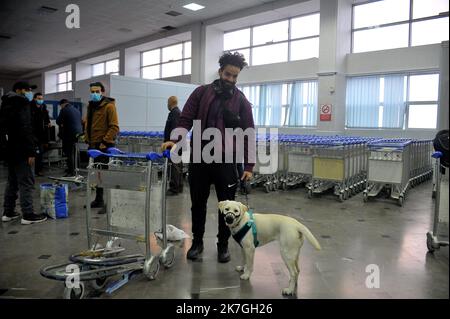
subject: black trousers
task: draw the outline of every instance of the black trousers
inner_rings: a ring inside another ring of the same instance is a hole
[[[39,144],[38,147],[38,152],[36,153],[35,162],[35,170],[34,168],[35,174],[36,174],[41,172],[43,168],[43,155],[44,149],[43,144]]]
[[[237,187],[238,179],[237,175],[236,164],[230,163],[213,163],[209,164],[203,163],[189,163],[189,177],[190,193],[192,205],[191,209],[192,217],[192,226],[193,240],[198,241],[202,240],[204,235],[207,209],[207,202],[209,197],[211,183],[215,186],[218,201],[229,200],[234,200]],[[231,233],[218,209],[218,243],[227,243]]]
[[[28,216],[34,214],[33,203],[33,196],[35,180],[33,174],[32,167],[28,164],[27,160],[21,160],[17,161],[8,161],[8,179],[5,190],[4,197],[4,211],[8,213],[14,212],[17,198],[18,198],[18,192],[20,196],[20,204],[23,215]]]
[[[175,193],[179,193],[183,192],[183,163],[181,162],[177,164],[172,162],[171,161],[170,170],[170,174],[169,189]]]
[[[103,196],[104,192],[103,188],[97,187],[96,188],[96,194],[95,201],[98,202],[102,202],[104,201]],[[109,162],[109,158],[106,156],[99,156],[94,159],[94,163],[101,163],[106,164]],[[96,149],[102,151],[99,147],[100,143],[96,143],[95,145],[90,145],[88,149]],[[108,169],[108,166],[106,165],[102,165],[102,169]],[[112,147],[116,146],[113,144],[111,144],[106,147]]]
[[[75,172],[75,158],[74,160],[75,152],[75,146],[76,140],[74,139],[64,139],[63,141],[62,148],[63,152],[67,158],[67,173],[74,174]]]

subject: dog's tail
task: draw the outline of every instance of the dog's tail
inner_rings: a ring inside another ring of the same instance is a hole
[[[299,232],[301,232],[309,241],[317,250],[321,250],[321,247],[318,241],[317,240],[307,227],[300,223],[299,224]]]

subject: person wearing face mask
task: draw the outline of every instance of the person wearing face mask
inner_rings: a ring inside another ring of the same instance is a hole
[[[239,73],[247,64],[242,54],[227,52],[220,57],[219,62],[220,67],[218,71],[220,78],[209,84],[196,88],[186,102],[178,122],[178,128],[183,128],[186,132],[191,130],[194,120],[200,120],[201,132],[208,128],[218,128],[222,134],[222,141],[215,141],[224,145],[230,141],[225,138],[225,128],[240,128],[244,130],[248,128],[254,128],[252,109],[250,103],[239,89],[235,86]],[[210,191],[210,185],[214,183],[218,201],[234,200],[237,187],[239,181],[236,162],[228,163],[223,161],[210,163],[203,160],[199,163],[194,163],[192,156],[189,166],[189,181],[191,201],[192,227],[193,239],[191,248],[187,251],[187,258],[191,260],[197,259],[203,251],[203,243],[208,199]],[[230,236],[230,231],[219,211],[218,216],[218,228],[217,257],[219,262],[224,263],[230,261],[230,255],[228,249],[228,240]],[[254,137],[250,137],[244,141],[244,171],[240,179],[246,181],[251,178],[254,164],[249,159],[250,152],[254,149],[255,141]],[[163,150],[172,148],[178,140],[173,139],[162,144]],[[237,146],[232,142],[234,154]],[[195,151],[196,146],[192,145],[191,150]],[[222,146],[222,156],[226,149]]]
[[[62,148],[64,153],[67,158],[67,168],[64,177],[70,177],[76,175],[75,168],[75,144],[77,141],[77,136],[82,133],[82,126],[81,115],[80,111],[76,109],[73,105],[71,105],[67,99],[62,99],[59,103],[61,109],[57,118],[56,122],[59,127],[59,135],[62,140]]]
[[[4,195],[2,222],[8,222],[21,216],[15,209],[16,201],[19,196],[22,215],[21,224],[27,225],[42,222],[47,219],[45,215],[41,214],[35,214],[33,206],[33,194],[35,181],[33,172],[33,168],[36,155],[36,141],[33,135],[32,123],[30,107],[30,103],[33,98],[33,94],[31,90],[37,87],[25,81],[20,81],[15,83],[11,91],[2,97],[2,103],[0,109],[0,126],[1,134],[6,136],[6,154],[8,166],[8,177]]]
[[[116,137],[119,131],[118,118],[114,98],[104,96],[105,88],[101,82],[95,82],[90,84],[90,100],[87,109],[87,116],[85,122],[85,138],[89,149],[96,149],[105,152],[110,147],[114,147]],[[95,200],[91,204],[91,208],[102,208],[99,213],[105,213],[104,205],[103,192],[103,188],[97,188]],[[100,156],[94,161],[102,163],[108,163],[108,157]]]
[[[34,137],[36,138],[37,148],[35,163],[35,176],[43,176],[42,171],[43,166],[42,162],[43,154],[48,148],[49,132],[49,127],[51,127],[49,116],[48,112],[45,105],[42,93],[35,93],[31,102],[31,114],[33,130]]]

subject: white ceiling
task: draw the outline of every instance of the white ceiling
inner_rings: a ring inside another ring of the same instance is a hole
[[[2,0],[0,6],[0,35],[9,35],[11,39],[0,39],[0,74],[7,75],[19,75],[95,52],[129,41],[154,34],[166,32],[160,28],[168,25],[179,27],[191,24],[198,21],[203,21],[227,14],[272,2],[273,0],[121,0],[98,0],[94,1],[82,0],[73,1],[69,0],[21,0],[20,4],[15,0]],[[76,3],[80,9],[80,29],[67,29],[64,22],[69,14],[65,12],[66,6],[71,3]],[[205,9],[194,12],[181,7],[189,2],[194,2],[204,5]],[[58,9],[58,11],[48,14],[42,14],[38,10],[42,5]],[[182,15],[175,17],[164,14],[170,10],[179,11]]]

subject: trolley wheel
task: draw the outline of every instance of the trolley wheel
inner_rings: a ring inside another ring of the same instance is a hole
[[[307,194],[309,199],[312,199],[313,197],[313,190],[312,189],[308,189],[308,194]]]
[[[107,279],[107,277],[100,277],[102,278],[98,278],[89,282],[91,287],[95,290],[101,290],[105,287]]]
[[[80,282],[79,284],[79,288],[71,288],[65,287],[63,294],[63,299],[83,299],[85,294],[85,288],[84,283]]]
[[[146,277],[150,280],[155,280],[159,272],[160,266],[160,261],[158,257],[154,256],[152,256],[149,260],[145,261],[144,266],[144,273]]]
[[[364,192],[363,195],[363,202],[368,202],[368,196],[367,192]]]
[[[433,237],[430,231],[429,233],[428,231],[427,236],[427,247],[429,252],[433,253],[435,250],[434,246],[433,245]]]
[[[347,190],[344,190],[343,194],[344,198],[344,200],[347,200],[350,196],[350,194],[349,189],[345,189]]]
[[[402,194],[400,197],[399,195],[398,201],[399,202],[397,202],[400,207],[402,207],[404,203],[404,197]]]
[[[175,250],[173,245],[169,245],[164,251],[161,257],[161,261],[163,265],[165,268],[169,268],[173,266],[175,258]]]
[[[271,188],[269,184],[264,184],[265,192],[268,193],[271,191]]]

